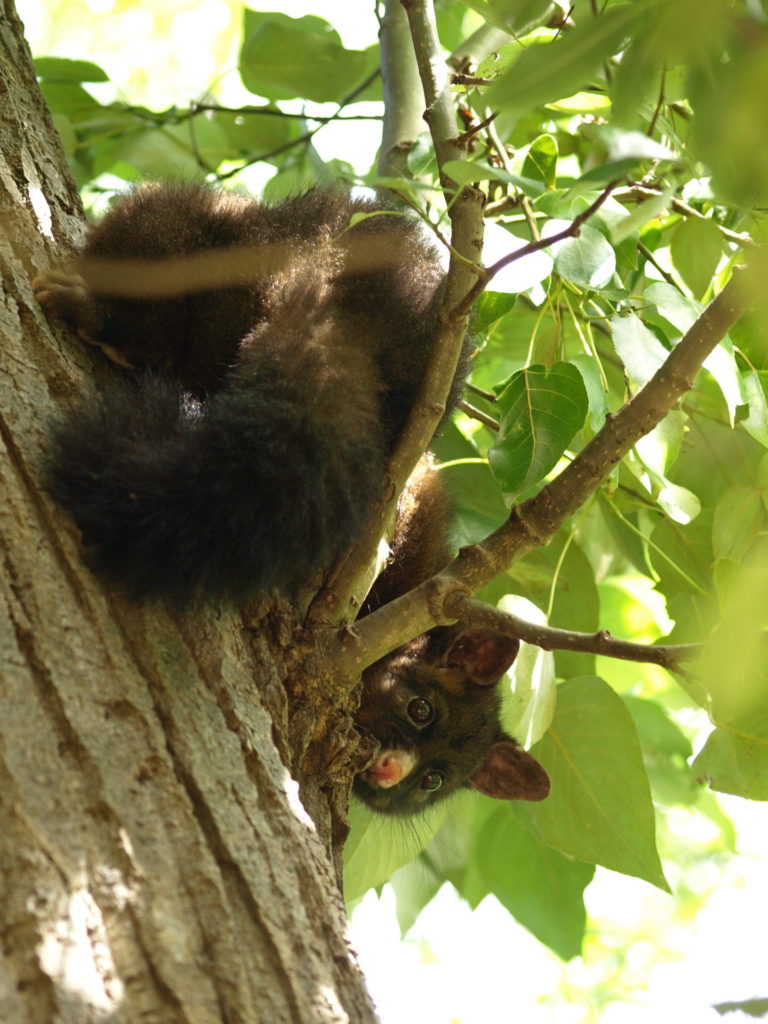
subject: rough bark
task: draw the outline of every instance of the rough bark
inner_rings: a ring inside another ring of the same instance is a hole
[[[0,536],[4,565],[0,619],[0,920],[4,954],[0,970],[0,1019],[5,1024],[113,1022],[363,1022],[375,1019],[358,970],[344,940],[344,915],[330,850],[339,846],[323,789],[327,775],[306,778],[303,794],[317,824],[306,813],[286,766],[318,731],[312,704],[319,683],[285,608],[262,608],[256,622],[222,610],[174,616],[159,608],[137,609],[104,591],[83,566],[75,528],[39,488],[46,419],[107,371],[63,330],[52,331],[34,301],[29,281],[76,242],[83,225],[81,208],[34,77],[19,23],[8,0],[0,17],[0,260],[3,282],[0,359]],[[316,766],[328,762],[328,747],[310,747]],[[343,712],[343,698],[335,697],[325,723]],[[289,716],[290,704],[301,703],[304,714]],[[339,776],[350,773],[342,758]]]

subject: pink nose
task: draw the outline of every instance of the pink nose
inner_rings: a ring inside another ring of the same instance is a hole
[[[389,787],[399,783],[403,776],[403,766],[392,752],[384,752],[368,770],[374,782],[382,787]]]
[[[360,775],[371,785],[378,788],[389,788],[399,783],[415,767],[416,759],[412,753],[401,749],[388,749],[380,752],[379,756],[374,764]]]

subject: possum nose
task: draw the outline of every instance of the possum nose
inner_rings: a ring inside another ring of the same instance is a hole
[[[372,785],[379,788],[389,788],[399,783],[412,769],[415,763],[414,755],[402,750],[386,750],[381,752],[379,756],[372,766],[361,774]]]

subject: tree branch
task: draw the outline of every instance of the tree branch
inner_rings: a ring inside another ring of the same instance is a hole
[[[700,365],[746,308],[740,272],[736,271],[722,292],[708,305],[648,383],[614,415],[608,417],[604,426],[563,471],[534,496],[513,509],[507,522],[486,540],[475,546],[463,549],[448,571],[449,577],[473,592],[510,566],[532,548],[546,544],[560,527],[609,475],[614,465],[671,410],[675,403],[691,387]]]
[[[608,418],[604,426],[564,470],[534,496],[512,510],[506,523],[481,543],[462,549],[457,557],[442,573],[363,619],[333,639],[331,655],[350,671],[359,671],[398,645],[433,626],[454,621],[461,601],[517,561],[532,548],[546,544],[557,530],[609,475],[613,466],[671,410],[677,400],[689,389],[702,362],[747,307],[740,271],[736,271],[722,292],[709,304],[649,382],[618,412]]]
[[[623,660],[656,664],[670,670],[675,670],[680,662],[693,660],[702,652],[703,644],[662,645],[640,644],[614,638],[606,629],[589,634],[532,623],[513,614],[502,611],[482,601],[456,594],[446,600],[446,610],[456,619],[487,627],[505,635],[519,639],[548,651],[555,650],[565,650],[597,654]]]
[[[410,35],[408,21],[399,0],[386,0],[384,14],[380,23],[381,73],[385,108],[378,168],[380,174],[411,177],[406,160],[424,126],[423,115],[424,97]]]
[[[387,520],[391,516],[395,500],[433,436],[443,414],[467,330],[469,309],[460,310],[460,303],[474,282],[476,265],[482,249],[483,213],[484,196],[472,188],[459,190],[454,182],[441,173],[443,188],[449,199],[449,215],[452,227],[451,254],[443,304],[433,348],[418,400],[398,441],[389,463],[385,491],[390,499],[373,511],[364,530],[311,606],[309,614],[312,621],[332,623],[349,616],[349,609],[359,605],[367,587],[366,570],[372,563]],[[459,142],[451,92],[449,71],[441,56],[432,6],[429,0],[401,0],[407,13],[426,104],[424,117],[428,124],[440,168],[449,160],[462,160],[465,154]]]
[[[752,239],[747,233],[739,233],[729,229],[712,218],[707,217],[678,197],[670,197],[669,204],[674,211],[685,217],[700,220],[705,220],[715,225],[725,239],[744,248],[756,248],[760,245]],[[616,193],[616,198],[622,200],[636,200],[657,199],[662,193],[661,188],[653,187],[637,183],[633,183]]]

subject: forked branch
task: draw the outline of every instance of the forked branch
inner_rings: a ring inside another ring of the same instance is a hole
[[[738,270],[722,292],[709,304],[649,382],[603,426],[566,469],[531,498],[512,509],[506,522],[482,542],[462,549],[457,557],[441,574],[360,621],[352,632],[348,630],[337,638],[338,647],[334,655],[351,670],[363,668],[409,638],[438,624],[454,621],[462,601],[537,546],[543,546],[609,475],[614,465],[673,408],[676,402],[691,387],[698,368],[748,305]]]

